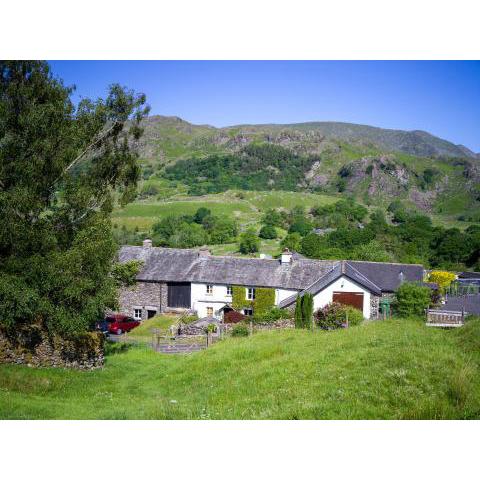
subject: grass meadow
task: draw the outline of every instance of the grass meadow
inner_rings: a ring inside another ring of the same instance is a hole
[[[431,419],[480,418],[480,321],[472,321],[460,330],[448,331],[426,327],[420,319],[370,322],[358,327],[333,332],[288,330],[259,332],[248,338],[228,338],[201,352],[183,356],[168,356],[140,347],[132,347],[125,351],[114,350],[107,355],[104,369],[89,372],[59,369],[37,369],[16,365],[0,365],[0,417],[4,419]]]

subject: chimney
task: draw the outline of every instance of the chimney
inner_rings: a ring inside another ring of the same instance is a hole
[[[281,255],[281,264],[290,264],[292,261],[292,254],[289,250],[288,248],[285,248]]]
[[[199,257],[207,257],[211,255],[211,253],[209,249],[205,246],[199,249],[198,254]]]
[[[152,246],[152,240],[150,239],[146,239],[144,240],[143,241],[143,248],[151,248]]]

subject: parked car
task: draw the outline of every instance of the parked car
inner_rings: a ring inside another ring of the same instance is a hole
[[[120,334],[124,332],[128,332],[139,325],[140,325],[140,321],[136,320],[135,319],[124,314],[113,314],[106,317],[106,321],[108,322],[108,333]]]

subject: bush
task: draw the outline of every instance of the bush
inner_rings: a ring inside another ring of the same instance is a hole
[[[288,310],[284,309],[280,309],[276,307],[272,307],[269,311],[262,313],[254,313],[253,319],[254,323],[272,323],[278,320],[286,319],[290,319],[292,315]]]
[[[359,325],[363,320],[363,316],[361,312],[353,307],[335,302],[332,302],[320,309],[315,314],[315,319],[318,326],[324,330],[331,330],[345,327],[348,315],[348,324],[352,326]]]
[[[250,229],[245,232],[241,234],[240,239],[239,248],[240,252],[244,254],[253,253],[257,252],[259,249],[259,239],[255,233],[254,229]]]
[[[402,317],[415,316],[415,315],[419,316],[424,314],[424,310],[431,304],[431,293],[430,289],[411,282],[405,282],[396,290],[396,298],[394,303],[394,307],[398,315]]]
[[[277,233],[275,227],[270,225],[264,225],[261,229],[259,233],[259,237],[263,239],[276,239],[277,237]]]
[[[447,271],[436,270],[431,272],[428,276],[428,281],[430,282],[437,283],[440,289],[444,292],[447,287],[451,284],[453,280],[455,280],[456,276],[455,274]]]
[[[232,329],[231,334],[232,337],[245,337],[249,336],[249,329],[246,324],[241,323],[237,323]]]

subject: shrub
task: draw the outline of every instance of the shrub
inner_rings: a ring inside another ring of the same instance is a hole
[[[451,284],[453,280],[455,280],[456,276],[455,274],[447,271],[442,271],[438,270],[436,271],[432,271],[428,276],[428,281],[431,282],[437,283],[440,289],[444,292],[447,287]]]
[[[345,304],[344,309],[345,312],[348,317],[348,325],[351,326],[356,326],[360,325],[363,321],[364,320],[363,313],[358,309],[351,306],[346,305]]]
[[[249,336],[249,329],[246,324],[241,323],[237,323],[232,329],[231,336],[234,337],[245,337]]]
[[[282,309],[276,308],[278,307],[274,307],[269,310],[263,313],[254,313],[253,319],[254,323],[272,323],[278,320],[287,319],[291,318],[291,314],[288,310]]]
[[[313,296],[307,292],[302,298],[302,318],[303,328],[309,328],[312,326],[313,316]]]
[[[239,248],[240,252],[245,254],[258,252],[259,248],[259,239],[255,233],[254,229],[250,229],[240,235],[240,239]]]
[[[404,283],[397,289],[394,307],[398,315],[404,317],[419,315],[423,315],[425,309],[430,305],[431,299],[431,294],[430,289],[411,282]]]
[[[288,234],[287,234],[285,238],[281,241],[281,244],[280,244],[282,248],[287,248],[291,251],[298,251],[300,250],[301,242],[302,238],[300,234],[296,232]]]
[[[295,307],[295,312],[294,316],[295,320],[295,328],[302,328],[303,326],[302,305],[302,297],[298,296],[297,295]]]
[[[259,233],[259,237],[263,239],[276,239],[277,237],[277,233],[275,227],[271,225],[264,225],[261,229]]]
[[[331,330],[340,328],[344,328],[346,325],[347,312],[349,307],[336,302],[332,302],[320,309],[315,313],[315,319],[317,324],[321,329],[326,330]],[[349,320],[350,322],[350,315]]]

